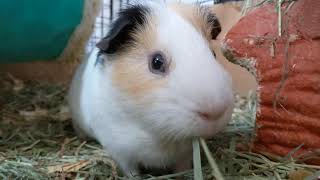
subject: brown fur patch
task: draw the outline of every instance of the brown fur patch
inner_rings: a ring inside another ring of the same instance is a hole
[[[131,97],[140,98],[153,92],[162,87],[164,87],[168,80],[166,77],[160,75],[154,74],[149,71],[148,62],[148,56],[154,52],[162,49],[156,46],[156,36],[155,25],[150,22],[155,22],[150,19],[147,20],[146,27],[141,27],[138,31],[133,33],[135,45],[131,45],[125,53],[120,54],[116,55],[116,61],[113,61],[112,80],[114,86]],[[164,49],[162,51],[166,56],[169,62],[170,60],[169,55]],[[172,69],[173,65],[169,68]]]
[[[177,13],[182,17],[193,25],[209,42],[211,39],[211,30],[212,28],[208,22],[206,21],[206,17],[209,12],[211,12],[210,9],[207,9],[203,7],[198,6],[198,5],[191,4],[177,3],[173,3],[169,5],[169,9],[170,8]]]

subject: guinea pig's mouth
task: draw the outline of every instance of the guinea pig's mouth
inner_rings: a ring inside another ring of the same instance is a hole
[[[226,111],[224,111],[221,113],[211,113],[199,111],[195,111],[194,114],[194,120],[196,123],[199,129],[198,130],[199,136],[205,138],[205,139],[209,138],[209,139],[222,130],[227,123],[226,119],[225,121]]]
[[[197,116],[201,119],[205,121],[209,121],[211,119],[212,115],[206,112],[202,112],[198,111],[200,112],[196,112]]]

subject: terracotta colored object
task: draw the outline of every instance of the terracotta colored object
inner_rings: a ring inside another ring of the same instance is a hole
[[[258,103],[256,119],[256,136],[254,140],[253,147],[254,151],[274,154],[284,156],[296,148],[302,145],[293,155],[296,157],[304,153],[320,150],[320,28],[320,1],[308,0],[300,0],[290,5],[292,6],[288,9],[289,4],[284,4],[282,8],[283,15],[282,22],[282,34],[280,38],[278,35],[278,17],[274,4],[268,4],[258,8],[250,12],[237,23],[227,34],[224,41],[224,46],[223,50],[225,55],[229,60],[246,68],[255,75],[258,82]],[[312,163],[320,164],[320,154],[312,160]]]

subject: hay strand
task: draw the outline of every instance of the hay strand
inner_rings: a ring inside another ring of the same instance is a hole
[[[218,180],[224,180],[224,179],[221,172],[220,171],[217,164],[212,156],[210,151],[205,141],[201,137],[200,141],[201,145],[204,150],[206,156],[212,169],[212,175]]]
[[[194,175],[194,179],[197,180],[203,180],[202,167],[201,163],[200,148],[199,141],[198,139],[194,139],[193,142],[193,159]]]

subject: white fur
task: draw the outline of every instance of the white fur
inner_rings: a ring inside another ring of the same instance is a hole
[[[88,61],[83,63],[77,72],[71,86],[70,93],[70,104],[74,122],[76,129],[98,140],[116,161],[127,175],[137,174],[137,163],[141,163],[147,166],[157,167],[172,166],[176,163],[185,164],[190,160],[192,150],[191,139],[195,137],[211,137],[223,128],[230,121],[233,108],[233,96],[230,77],[220,64],[216,61],[209,48],[207,40],[188,22],[163,4],[153,4],[157,28],[155,49],[165,49],[175,63],[175,69],[168,74],[168,84],[154,92],[146,95],[139,103],[133,98],[127,96],[112,85],[111,76],[113,65],[108,63],[101,66],[95,66],[98,49],[94,50]],[[207,111],[218,115],[215,120],[203,121],[195,112],[197,111]],[[153,102],[151,106],[148,102]]]

